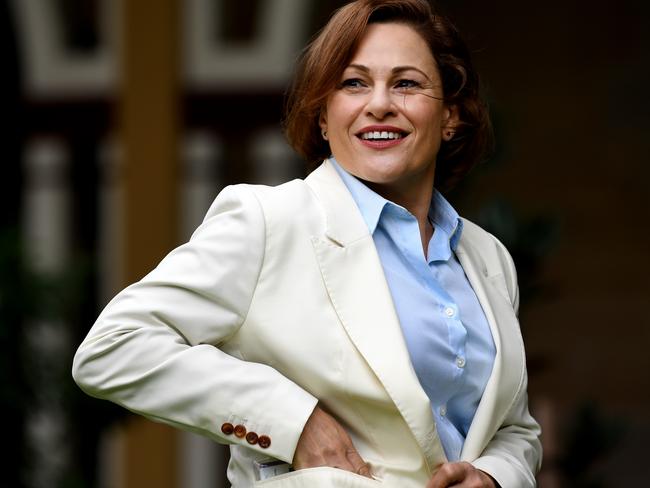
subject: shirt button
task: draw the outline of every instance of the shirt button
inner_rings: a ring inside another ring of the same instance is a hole
[[[464,368],[466,364],[466,362],[465,358],[461,357],[457,357],[456,360],[456,364],[458,368]]]
[[[440,407],[440,414],[442,417],[446,416],[447,412],[447,408],[446,405],[444,405]]]
[[[444,312],[446,315],[446,316],[450,318],[454,316],[455,312],[453,308],[451,307],[447,307]]]

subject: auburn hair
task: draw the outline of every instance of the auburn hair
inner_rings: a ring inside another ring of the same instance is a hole
[[[442,80],[444,104],[457,106],[460,122],[451,141],[443,141],[437,156],[435,186],[444,191],[451,189],[482,158],[492,141],[492,132],[488,111],[479,94],[479,77],[472,64],[469,50],[455,26],[445,17],[434,11],[426,0],[356,0],[337,10],[326,25],[305,48],[299,58],[285,101],[284,132],[291,146],[313,166],[330,155],[329,143],[322,138],[319,118],[329,96],[337,87],[369,24],[376,23],[403,23],[414,29],[427,43],[435,60]]]

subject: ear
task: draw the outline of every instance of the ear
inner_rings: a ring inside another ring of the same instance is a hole
[[[327,115],[326,108],[324,107],[320,110],[319,121],[319,125],[321,129],[321,131],[326,133],[327,131]]]
[[[325,108],[322,108],[319,117],[319,125],[321,129],[321,134],[322,138],[326,141],[328,141],[327,126],[327,114]]]
[[[442,133],[441,135],[443,140],[450,141],[455,136],[456,130],[459,124],[460,120],[459,114],[459,110],[457,105],[447,105],[443,110],[441,127]]]

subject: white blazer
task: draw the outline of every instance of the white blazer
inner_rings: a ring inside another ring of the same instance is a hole
[[[113,401],[148,418],[208,436],[218,442],[231,444],[232,454],[228,472],[233,487],[289,488],[294,487],[424,487],[434,471],[445,461],[428,398],[415,375],[374,242],[351,196],[330,162],[326,161],[308,177],[276,187],[236,185],[222,191],[189,242],[172,251],[150,274],[121,292],[106,307],[76,353],[72,372],[76,381],[88,394]],[[533,487],[540,462],[539,426],[528,413],[524,348],[517,319],[518,296],[515,269],[506,249],[492,236],[467,220],[456,253],[489,321],[496,347],[495,365],[463,447],[462,459],[491,474],[504,488]],[[254,462],[273,458],[291,463],[299,435],[318,400],[345,427],[363,458],[370,463],[373,480],[330,467],[300,470],[261,481],[256,480]]]

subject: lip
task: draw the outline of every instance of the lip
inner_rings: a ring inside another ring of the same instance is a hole
[[[411,133],[398,127],[387,125],[372,125],[363,128],[355,134],[356,137],[361,144],[367,147],[375,149],[387,149],[398,145],[404,142]],[[384,132],[394,132],[402,134],[402,137],[398,139],[392,139],[383,141],[362,139],[361,135],[367,132],[375,132],[373,131]]]

